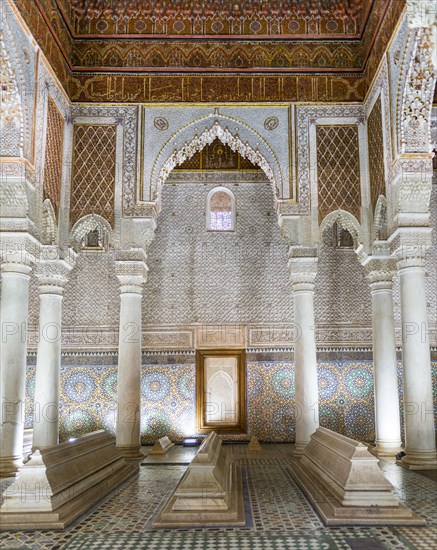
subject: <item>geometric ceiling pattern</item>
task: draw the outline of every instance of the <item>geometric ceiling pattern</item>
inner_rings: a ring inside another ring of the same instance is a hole
[[[265,0],[206,0],[202,2],[130,0],[129,2],[116,2],[96,0],[58,0],[58,6],[72,33],[77,36],[84,35],[166,35],[170,37],[188,36],[243,36],[258,37],[324,35],[331,37],[343,36],[358,37],[363,29],[374,0],[315,0],[311,2],[303,2],[299,0],[289,0],[273,2]]]
[[[273,2],[265,0],[206,0],[202,2],[186,2],[182,0],[37,0],[13,0],[73,101],[110,102],[198,102],[319,101],[363,101],[371,79],[404,9],[406,0],[281,0]]]

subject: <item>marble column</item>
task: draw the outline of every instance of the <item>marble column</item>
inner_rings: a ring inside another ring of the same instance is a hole
[[[147,277],[147,265],[143,262],[116,261],[116,271],[120,284],[120,313],[117,400],[116,445],[127,459],[140,459],[144,456],[140,453],[140,440],[141,362],[142,286]]]
[[[23,263],[4,262],[1,267],[2,278],[0,315],[1,319],[1,347],[0,354],[1,386],[0,437],[0,477],[14,476],[22,463],[23,455],[23,448],[25,389],[27,342],[28,304],[30,275],[31,269],[27,262]]]
[[[295,361],[296,438],[295,455],[299,457],[310,440],[310,437],[319,426],[317,365],[315,331],[314,304],[314,290],[317,267],[317,257],[299,257],[299,254],[306,254],[305,250],[294,250],[291,246],[290,253],[289,268],[290,280],[292,284],[294,303],[294,320],[296,328],[296,335],[294,351]]]
[[[410,469],[437,469],[437,461],[433,407],[432,382],[430,352],[430,336],[428,330],[427,305],[425,278],[425,259],[426,247],[417,244],[411,245],[404,244],[397,251],[401,299],[403,370],[404,410],[405,430],[405,451],[406,455],[402,460],[402,465]]]
[[[62,304],[64,286],[68,280],[60,274],[50,276],[43,273],[39,278],[40,311],[39,316],[39,336],[37,352],[34,405],[34,425],[32,449],[49,447],[59,443],[59,409],[60,387],[61,342]]]
[[[395,271],[395,260],[387,260],[383,262],[376,260],[370,262],[368,276],[372,302],[373,348],[375,408],[376,447],[372,452],[378,456],[394,459],[401,449],[400,417],[397,372],[396,344],[393,302],[393,278]]]

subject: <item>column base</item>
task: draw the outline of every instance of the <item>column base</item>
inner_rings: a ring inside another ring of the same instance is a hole
[[[301,443],[296,442],[294,450],[292,452],[293,457],[298,458],[300,458],[303,454],[303,452],[305,448],[309,442]]]
[[[433,470],[437,469],[437,453],[435,450],[431,451],[417,451],[405,449],[406,455],[398,463],[403,467],[407,469],[414,470]]]
[[[140,461],[144,458],[144,454],[140,452],[140,445],[136,446],[138,445],[126,446],[116,445],[116,448],[120,451],[123,456],[124,459],[128,461]]]
[[[392,462],[396,462],[396,455],[403,450],[400,441],[399,443],[391,444],[381,442],[377,442],[376,447],[369,446],[368,448],[370,453],[379,458],[383,458],[384,459]]]
[[[15,457],[4,457],[0,458],[0,478],[15,477],[18,475],[18,471],[19,467],[23,465],[23,456],[22,455]]]

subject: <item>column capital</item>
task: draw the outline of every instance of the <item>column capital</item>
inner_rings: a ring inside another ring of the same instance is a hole
[[[289,263],[288,261],[289,276],[294,292],[310,292],[314,291],[314,288],[317,271],[318,258],[316,254],[318,250],[314,247],[299,247],[291,246],[289,252]]]
[[[432,227],[417,227],[411,228],[403,227],[397,229],[393,235],[389,239],[392,254],[396,257],[398,270],[415,267],[425,268],[427,250],[432,246]]]
[[[397,271],[396,258],[390,255],[390,251],[388,246],[384,247],[379,247],[375,250],[376,254],[367,257],[363,264],[366,273],[366,277],[369,281],[370,288],[371,292],[382,290],[392,290],[393,282],[393,278]]]
[[[19,232],[5,231],[0,233],[0,260],[2,264],[10,264],[10,267],[4,269],[11,271],[13,271],[12,265],[15,264],[31,267],[35,262],[39,255],[41,246],[37,239],[34,236],[27,232]]]
[[[61,257],[60,250],[57,246],[49,245],[45,245],[41,247],[41,252],[37,263],[35,272],[38,282],[40,295],[47,294],[62,295],[64,288],[68,281],[69,274],[74,265],[77,254],[69,248],[67,254],[61,254],[66,257]]]
[[[367,276],[369,283],[371,293],[381,290],[391,291],[393,287],[393,278],[396,272],[396,269],[392,270],[391,266],[385,266],[381,265],[379,269],[375,269],[368,272]]]
[[[9,273],[14,273],[16,274],[30,276],[31,270],[32,269],[29,263],[16,261],[7,261],[1,263],[1,270],[2,274]]]
[[[147,280],[148,267],[144,261],[128,260],[115,260],[115,272],[120,284],[120,293],[131,293],[142,294],[142,286]]]

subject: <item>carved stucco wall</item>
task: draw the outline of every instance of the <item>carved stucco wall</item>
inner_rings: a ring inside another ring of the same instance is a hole
[[[327,229],[324,234],[323,244],[320,249],[319,260],[319,267],[316,281],[315,302],[316,323],[330,324],[334,325],[339,324],[364,325],[371,326],[371,306],[369,286],[365,276],[364,269],[359,262],[356,254],[353,249],[337,249],[332,244],[332,231]]]
[[[433,171],[433,184],[432,188],[430,209],[431,213],[431,224],[433,228],[432,239],[432,248],[428,251],[427,266],[427,289],[429,304],[429,317],[430,323],[434,323],[434,326],[437,331],[437,170]],[[433,150],[437,150],[437,107],[434,105],[432,113],[431,140]],[[434,331],[434,345],[437,345],[437,335]]]
[[[280,236],[274,207],[272,190],[268,183],[245,183],[225,185],[233,192],[236,202],[236,232],[210,232],[206,230],[205,208],[208,194],[215,184],[188,183],[175,185],[167,184],[164,188],[162,198],[163,207],[159,217],[156,236],[148,251],[149,276],[145,288],[143,304],[143,319],[145,323],[159,324],[214,323],[263,323],[292,321],[292,297],[287,275],[287,246]]]
[[[437,171],[434,171],[432,192],[431,195],[431,224],[433,228],[432,237],[432,247],[428,250],[426,270],[426,277],[428,304],[428,310],[429,322],[431,322],[437,330]],[[437,335],[434,331],[434,345],[437,345]]]
[[[206,232],[204,215],[207,194],[216,185],[197,183],[187,184],[177,183],[164,186],[163,202],[155,238],[148,251],[149,277],[144,289],[143,326],[170,325],[180,327],[196,323],[241,323],[246,324],[293,323],[293,298],[287,275],[287,249],[279,234],[271,187],[264,183],[226,184],[235,195],[237,207],[237,230],[233,234]],[[362,266],[353,250],[339,250],[332,247],[330,231],[326,231],[320,251],[315,297],[315,310],[319,344],[351,341],[368,346],[372,343],[370,290]],[[68,337],[75,327],[106,328],[115,335],[111,337],[115,347],[119,315],[119,291],[113,265],[113,255],[99,252],[82,252],[78,257],[65,292],[63,312],[63,330]],[[437,187],[433,185],[432,199],[433,248],[429,250],[427,266],[427,289],[429,321],[435,325],[437,321]],[[35,282],[32,277],[30,296],[30,324],[36,326],[38,319],[38,296]],[[395,317],[400,326],[399,280],[395,276]]]

